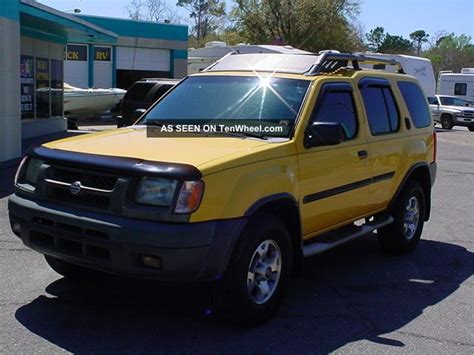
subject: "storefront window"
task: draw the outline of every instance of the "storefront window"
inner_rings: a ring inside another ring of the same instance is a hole
[[[21,89],[21,119],[29,119],[34,118],[34,101],[35,97],[34,92],[34,58],[31,56],[22,55],[20,61],[20,71],[21,79],[20,77]]]
[[[51,59],[51,117],[63,117],[63,61]]]
[[[49,59],[41,58],[36,58],[36,118],[50,118],[50,76]]]

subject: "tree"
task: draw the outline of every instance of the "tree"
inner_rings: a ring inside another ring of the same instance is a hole
[[[429,34],[428,34],[423,30],[418,30],[413,32],[409,35],[413,43],[413,48],[414,46],[417,55],[419,56],[421,55],[422,45],[428,41]]]
[[[194,24],[191,32],[195,39],[197,46],[203,46],[205,37],[206,37],[218,28],[219,22],[223,20],[226,14],[225,9],[225,3],[218,0],[178,0],[177,5],[186,9],[189,13],[189,17],[193,20]]]
[[[159,22],[178,22],[179,20],[177,17],[176,11],[173,11],[167,4],[164,0],[132,0],[126,7],[127,12],[129,13],[129,17],[134,20],[143,20]]]
[[[379,49],[379,52],[383,53],[400,54],[412,54],[413,50],[412,43],[407,39],[406,39],[401,36],[387,34],[382,44]]]
[[[338,49],[344,51],[359,50],[361,42],[357,35],[357,31],[350,22],[358,12],[359,6],[358,0],[236,0],[231,17],[235,26],[247,43],[270,44],[274,43],[291,45],[295,47],[315,52],[324,49]]]
[[[452,70],[455,72],[459,72],[464,67],[472,67],[474,62],[474,47],[471,37],[463,34],[457,36],[453,33],[449,34],[443,33],[437,33],[431,44],[431,47],[422,55],[424,56],[432,61],[436,72],[443,70]]]
[[[413,45],[409,40],[397,35],[390,35],[389,33],[385,33],[385,29],[382,27],[377,27],[366,34],[367,44],[368,49],[372,51],[381,53],[400,54],[411,54],[413,51]]]
[[[370,31],[370,32],[366,34],[367,44],[368,49],[375,52],[378,52],[384,41],[386,37],[385,31],[384,28],[379,26],[371,30]]]

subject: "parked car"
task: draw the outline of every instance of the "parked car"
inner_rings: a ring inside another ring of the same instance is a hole
[[[32,149],[21,163],[8,204],[11,229],[29,247],[45,255],[47,263],[62,276],[75,280],[102,272],[178,282],[212,282],[214,295],[213,313],[231,321],[258,322],[269,318],[275,311],[291,276],[301,269],[303,259],[375,231],[383,251],[396,253],[413,251],[419,242],[424,224],[430,218],[431,190],[436,174],[436,137],[427,102],[417,79],[404,74],[360,69],[360,63],[371,58],[352,54],[325,53],[320,55],[254,54],[231,55],[202,72],[185,79],[153,106],[132,127],[47,143]],[[219,131],[192,125],[194,132],[163,137],[151,134],[179,128],[192,121],[206,123],[202,127],[224,125]]]
[[[179,81],[178,79],[142,79],[142,80],[135,82],[128,90],[121,102],[121,108],[122,118],[118,120],[118,127],[128,126],[133,124],[135,122],[134,118],[134,114],[137,109],[147,109]]]
[[[441,124],[444,129],[451,129],[455,126],[462,126],[467,127],[470,131],[474,131],[474,108],[470,108],[468,102],[455,96],[440,95],[436,95],[428,98],[428,100],[434,121]]]

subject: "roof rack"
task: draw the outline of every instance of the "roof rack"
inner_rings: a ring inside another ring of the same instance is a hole
[[[399,74],[406,74],[400,62],[396,60],[369,56],[359,53],[346,53],[325,52],[318,54],[276,54],[279,56],[291,56],[294,58],[298,57],[304,61],[297,61],[298,65],[295,64],[293,68],[287,72],[293,72],[310,76],[326,73],[331,73],[341,68],[345,68],[349,67],[355,70],[363,70],[360,66],[362,64],[376,64],[391,65],[396,67]],[[226,61],[229,57],[240,54],[239,51],[233,50],[201,71],[204,72],[212,71],[222,63]],[[244,70],[241,68],[236,68],[232,70]],[[265,71],[273,71],[269,67],[268,70],[262,70]],[[229,67],[222,70],[231,70]],[[277,55],[275,54],[266,54],[269,55]],[[247,54],[252,55],[252,53]]]
[[[355,53],[345,54],[330,52],[321,53],[320,59],[308,71],[305,75],[316,75],[322,73],[332,72],[340,68],[348,66],[350,61],[354,70],[361,70],[360,64],[379,64],[392,65],[396,67],[399,74],[406,74],[401,63],[393,59],[389,59],[367,56],[363,54]]]

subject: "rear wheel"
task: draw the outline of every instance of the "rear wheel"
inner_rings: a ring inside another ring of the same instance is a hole
[[[286,283],[291,273],[292,263],[292,247],[290,235],[284,225],[274,217],[266,215],[261,215],[252,219],[244,230],[235,247],[227,270],[222,280],[217,286],[214,301],[214,309],[219,317],[234,323],[247,324],[252,324],[264,321],[271,317],[277,309],[280,300]]]
[[[409,180],[395,202],[390,212],[394,219],[393,223],[378,230],[378,239],[383,250],[391,252],[407,252],[415,249],[420,239],[423,228],[425,217],[425,195],[423,190],[419,183],[415,181]]]
[[[453,128],[453,121],[451,116],[447,114],[443,114],[445,115],[442,115],[440,121],[441,119],[441,124],[443,129],[447,129],[449,130]]]
[[[77,280],[82,280],[96,278],[102,273],[91,269],[84,268],[80,266],[66,262],[57,258],[51,256],[45,255],[45,258],[48,264],[54,271],[68,279]]]
[[[474,132],[474,125],[469,125],[471,126],[468,126],[469,131]]]

